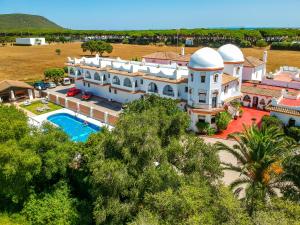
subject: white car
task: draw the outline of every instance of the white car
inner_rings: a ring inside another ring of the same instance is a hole
[[[62,81],[63,85],[71,85],[71,82],[70,78],[63,78],[63,83]]]
[[[49,82],[48,84],[48,88],[55,88],[57,85],[53,82]]]

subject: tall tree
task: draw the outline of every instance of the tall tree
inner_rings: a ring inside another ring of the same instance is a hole
[[[230,147],[221,142],[216,143],[218,150],[223,150],[229,152],[238,160],[238,164],[234,165],[230,163],[223,163],[224,167],[223,170],[231,170],[239,173],[241,177],[231,183],[231,187],[238,195],[244,190],[246,204],[251,215],[256,207],[259,201],[265,202],[272,196],[276,195],[276,188],[279,188],[281,183],[280,178],[283,172],[282,162],[296,149],[293,141],[285,136],[283,132],[274,127],[262,126],[261,130],[256,125],[249,128],[245,128],[243,132],[241,133],[229,135],[238,143]]]

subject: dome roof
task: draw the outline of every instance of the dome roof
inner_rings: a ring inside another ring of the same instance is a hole
[[[192,69],[199,70],[207,70],[224,68],[224,65],[223,60],[219,53],[215,50],[211,48],[206,47],[196,51],[191,57],[190,60],[188,67]]]
[[[237,46],[231,44],[227,44],[222,46],[217,50],[222,57],[225,63],[229,63],[244,62],[244,56],[242,52]]]

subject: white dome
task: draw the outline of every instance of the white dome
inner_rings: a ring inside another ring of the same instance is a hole
[[[227,44],[222,46],[217,50],[222,57],[225,63],[229,63],[244,62],[244,56],[242,52],[237,46],[231,44]]]
[[[190,60],[188,67],[192,69],[199,70],[204,70],[217,69],[224,68],[224,65],[223,60],[219,53],[215,50],[211,48],[206,47],[196,51],[191,57]]]

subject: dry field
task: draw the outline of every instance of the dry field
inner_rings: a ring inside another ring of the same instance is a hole
[[[66,61],[68,56],[75,57],[80,57],[84,55],[80,47],[80,43],[70,43],[66,44],[53,44],[46,46],[14,46],[0,47],[0,80],[7,79],[21,80],[28,81],[32,81],[43,77],[43,72],[46,68],[53,67],[63,67]],[[141,58],[143,55],[158,51],[181,51],[175,47],[168,47],[133,45],[129,45],[115,44],[113,52],[109,55],[112,57],[120,57],[124,59],[131,59],[135,57]],[[300,67],[300,52],[292,51],[269,51],[268,71],[273,71],[282,65],[287,65]],[[264,49],[248,48],[250,49],[243,49],[244,54],[247,56],[253,56],[261,58],[263,54]],[[192,53],[199,48],[186,48],[186,53]],[[61,55],[56,55],[55,50],[57,48],[61,49]]]

